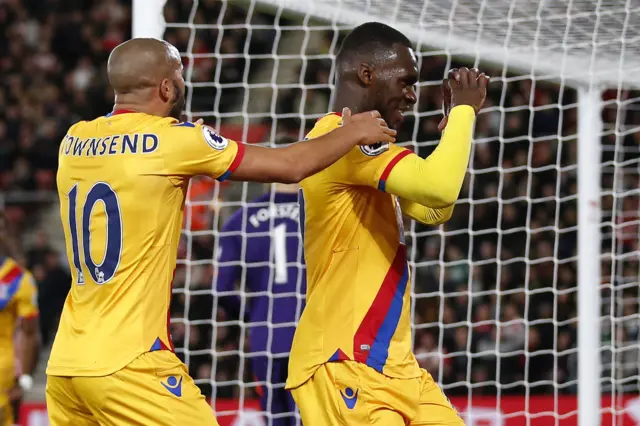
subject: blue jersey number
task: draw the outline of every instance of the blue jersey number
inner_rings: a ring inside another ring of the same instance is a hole
[[[122,251],[122,236],[123,238],[121,213],[117,195],[107,183],[99,182],[90,189],[81,209],[81,228],[78,229],[77,205],[78,191],[76,184],[69,193],[69,222],[73,255],[73,264],[76,269],[78,278],[77,284],[84,284],[85,280],[81,265],[79,245],[79,239],[82,239],[82,252],[85,265],[95,283],[104,284],[110,281],[115,275],[120,262]],[[106,224],[107,228],[104,257],[97,265],[91,255],[91,237],[90,224],[92,211],[98,202],[103,203],[106,214]]]

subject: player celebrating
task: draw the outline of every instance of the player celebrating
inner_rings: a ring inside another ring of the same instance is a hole
[[[463,182],[469,157],[474,118],[484,101],[488,79],[474,70],[461,69],[452,73],[446,84],[452,107],[440,146],[425,160],[406,149],[388,143],[354,149],[327,169],[302,181],[301,211],[306,214],[303,231],[308,287],[306,305],[293,341],[287,385],[300,409],[304,425],[459,425],[463,422],[428,372],[420,369],[411,349],[409,272],[404,241],[403,214],[426,224],[439,224],[449,219]],[[355,111],[377,108],[391,127],[401,125],[403,114],[417,102],[414,87],[418,79],[416,59],[409,40],[395,29],[379,23],[366,23],[354,29],[345,39],[337,58],[336,107],[348,106]],[[340,125],[341,117],[333,112],[320,120],[307,137],[317,138]]]
[[[37,289],[32,275],[16,263],[13,259],[6,257],[0,257],[0,348],[0,412],[0,426],[8,426],[13,425],[14,419],[10,402],[19,398],[22,392],[31,389],[33,382],[31,376],[36,364],[38,349],[38,328]],[[15,384],[15,373],[13,341],[17,326],[19,335],[19,359],[22,369],[22,373],[19,378],[17,388]]]
[[[175,265],[186,190],[190,176],[205,175],[219,179],[295,182],[331,164],[357,144],[383,140],[392,141],[395,134],[374,112],[349,117],[344,127],[317,142],[305,142],[278,150],[240,144],[218,135],[205,125],[177,121],[185,102],[181,60],[177,49],[165,42],[153,39],[134,39],[117,46],[108,58],[108,77],[116,95],[114,111],[106,116],[87,122],[79,122],[69,129],[60,146],[57,180],[62,220],[73,283],[64,307],[48,366],[47,399],[51,425],[216,425],[213,412],[173,351],[168,328],[168,313],[171,295],[170,285]]]
[[[261,386],[260,402],[263,411],[270,414],[267,426],[295,426],[295,404],[289,392],[285,391],[284,386],[287,376],[288,358],[295,329],[295,323],[303,309],[301,296],[305,290],[305,271],[298,266],[303,262],[298,233],[299,225],[298,184],[276,184],[273,196],[270,191],[234,213],[222,229],[219,245],[217,288],[222,304],[236,316],[241,312],[241,299],[235,295],[225,297],[225,293],[233,291],[236,282],[245,277],[243,290],[247,293],[245,308],[248,321],[253,324],[249,329],[249,351],[255,355],[250,358],[253,372]],[[289,143],[294,141],[281,138],[277,144]],[[274,355],[267,358],[264,353]]]

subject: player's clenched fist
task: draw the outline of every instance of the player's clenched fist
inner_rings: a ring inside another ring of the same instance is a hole
[[[451,108],[460,105],[468,105],[472,106],[477,114],[482,107],[486,97],[486,88],[490,78],[476,69],[463,68],[450,70],[447,81],[450,92],[450,98],[445,97],[445,102],[449,99]]]
[[[389,128],[384,120],[378,111],[370,111],[353,115],[352,116],[349,108],[343,108],[342,115],[343,127],[347,128],[360,135],[358,145],[370,145],[382,142],[395,142],[396,131]]]

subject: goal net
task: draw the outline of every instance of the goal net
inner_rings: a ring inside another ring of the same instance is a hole
[[[335,55],[345,32],[368,19],[389,23],[411,38],[417,51],[421,78],[417,88],[419,101],[399,132],[399,142],[425,157],[438,145],[441,114],[440,82],[450,67],[475,65],[492,77],[484,110],[478,116],[469,173],[451,221],[437,228],[408,222],[406,229],[412,275],[414,347],[418,360],[440,384],[469,425],[640,425],[638,281],[639,277],[640,93],[634,89],[640,82],[640,6],[633,1],[541,0],[166,0],[164,38],[178,47],[185,63],[188,119],[203,118],[228,138],[272,145],[282,134],[300,138],[328,111],[332,101]],[[281,418],[269,397],[265,411],[259,404],[260,394],[283,386],[257,379],[250,360],[261,355],[271,370],[284,355],[251,351],[249,335],[255,327],[267,327],[271,340],[279,328],[272,302],[265,322],[251,323],[247,315],[256,297],[279,298],[274,286],[281,268],[303,269],[300,252],[280,258],[272,246],[269,290],[255,295],[246,283],[248,270],[255,266],[244,257],[237,262],[243,271],[233,290],[221,294],[214,290],[220,265],[217,259],[222,226],[232,213],[272,190],[269,186],[241,183],[216,183],[199,177],[191,183],[174,289],[171,330],[177,350],[204,393],[212,398],[221,425],[275,425]],[[230,313],[222,302],[231,295],[240,297],[240,312]],[[152,13],[135,16],[133,21],[152,19]],[[252,243],[246,234],[241,253]],[[275,239],[279,232],[273,229],[267,235]]]

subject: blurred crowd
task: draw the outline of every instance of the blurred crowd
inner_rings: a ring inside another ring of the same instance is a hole
[[[0,87],[0,206],[6,231],[0,237],[4,247],[3,253],[17,258],[35,274],[39,288],[42,336],[45,344],[50,343],[58,315],[70,286],[66,256],[55,249],[60,246],[49,241],[48,230],[36,230],[43,213],[49,211],[55,196],[55,175],[59,142],[70,125],[75,122],[105,114],[112,109],[113,94],[108,85],[104,64],[112,48],[131,36],[130,2],[117,0],[92,1],[88,0],[0,0]]]
[[[527,388],[533,393],[576,391],[577,252],[577,93],[565,86],[506,73],[480,64],[491,76],[503,77],[491,84],[485,110],[478,116],[471,168],[451,222],[436,228],[407,223],[415,297],[415,351],[420,363],[452,393],[521,393]],[[105,61],[111,49],[130,36],[130,9],[125,0],[0,0],[0,69],[4,77],[0,83],[0,193],[54,191],[58,144],[69,123],[102,115],[111,110],[113,97],[105,77]],[[629,190],[640,187],[638,168],[640,113],[610,101],[602,114],[608,131],[603,137],[602,163],[603,257],[603,314],[617,318],[602,326],[603,356],[611,367],[603,372],[606,382],[638,391],[638,196]],[[263,64],[250,61],[248,55],[271,54],[276,39],[272,16],[216,0],[201,0],[194,15],[191,0],[168,0],[164,15],[170,26],[164,37],[184,52],[193,110],[226,112],[244,93],[237,81],[248,78]],[[181,244],[172,311],[172,333],[176,348],[205,392],[220,397],[255,391],[251,372],[240,350],[247,328],[220,308],[211,288],[214,277],[215,232],[187,232]],[[304,63],[299,82],[315,89],[290,88],[277,91],[276,114],[259,124],[298,136],[301,125],[308,130],[314,120],[291,119],[292,113],[316,114],[329,110],[331,62],[328,56],[341,34],[325,30],[319,51],[305,52],[320,57]],[[421,77],[417,114],[400,128],[399,141],[425,157],[437,146],[441,103],[440,83],[448,68],[473,63],[456,63],[446,56],[425,51],[420,55]],[[34,272],[40,286],[43,312],[55,318],[70,284],[65,259],[52,249],[45,232],[31,232],[33,243],[12,248]],[[188,210],[186,225],[189,231],[215,230],[238,204],[234,191],[198,177],[191,189],[190,200],[199,203]],[[4,201],[5,218],[19,242],[39,216],[34,204]],[[605,93],[605,99],[634,99],[635,92]],[[170,25],[188,22],[191,16],[194,24],[217,23],[207,28]],[[293,22],[281,18],[278,24],[285,29]],[[44,339],[50,340],[50,330],[43,330]],[[249,30],[248,25],[263,25]]]

